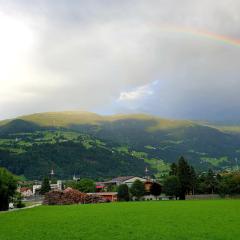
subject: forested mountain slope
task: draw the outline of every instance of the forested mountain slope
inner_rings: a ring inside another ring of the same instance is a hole
[[[55,112],[51,113],[42,113],[24,116],[11,120],[0,122],[0,165],[6,167],[15,173],[31,179],[37,179],[47,174],[54,167],[57,177],[68,178],[75,174],[96,178],[105,178],[120,175],[143,175],[146,165],[150,168],[152,174],[158,175],[166,172],[170,163],[175,161],[179,156],[184,155],[190,163],[199,169],[205,169],[212,168],[219,169],[236,167],[236,158],[240,157],[240,138],[238,132],[231,132],[217,127],[190,121],[169,120],[142,114],[124,115],[102,116],[93,113],[83,112]]]

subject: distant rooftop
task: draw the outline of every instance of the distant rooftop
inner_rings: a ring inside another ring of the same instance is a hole
[[[136,176],[122,176],[114,178],[113,179],[108,182],[123,182],[135,177]]]

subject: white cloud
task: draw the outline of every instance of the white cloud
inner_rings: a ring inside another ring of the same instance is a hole
[[[119,101],[129,101],[138,100],[154,94],[153,83],[149,83],[151,84],[145,84],[147,85],[140,86],[131,91],[127,91],[121,92],[119,97],[118,100]]]

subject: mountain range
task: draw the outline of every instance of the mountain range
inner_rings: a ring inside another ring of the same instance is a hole
[[[182,120],[172,120],[144,114],[123,114],[108,116],[102,116],[94,113],[68,111],[64,112],[57,112],[39,113],[23,116],[8,120],[0,121],[0,165],[7,168],[16,174],[29,179],[40,179],[54,169],[57,178],[68,179],[74,174],[83,177],[90,177],[96,179],[103,179],[123,175],[136,175],[143,176],[145,168],[149,168],[149,174],[159,177],[167,173],[170,164],[176,161],[180,156],[184,156],[197,170],[204,171],[210,168],[215,170],[234,169],[238,167],[237,160],[240,156],[240,125],[228,126],[212,124],[205,122]]]

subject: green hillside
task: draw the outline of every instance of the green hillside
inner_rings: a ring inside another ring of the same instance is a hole
[[[152,131],[162,129],[168,129],[195,125],[195,123],[190,121],[174,120],[165,119],[145,114],[120,114],[109,116],[103,116],[93,113],[81,111],[66,111],[64,112],[54,112],[40,113],[24,116],[19,117],[16,119],[21,119],[25,121],[31,122],[42,126],[69,127],[73,125],[80,125],[84,124],[97,125],[101,124],[103,122],[107,122],[111,123],[112,122],[128,120],[147,121],[151,121],[156,123],[147,130]]]
[[[24,116],[22,116],[16,119],[21,119],[30,122],[43,126],[68,127],[69,125],[76,124],[95,124],[104,119],[103,117],[94,113],[84,112],[82,111],[78,112],[67,111],[63,112],[54,112],[40,113]]]
[[[15,173],[32,179],[39,178],[49,172],[50,168],[54,167],[59,178],[70,178],[74,173],[96,178],[105,178],[118,175],[144,175],[144,167],[148,166],[152,174],[159,176],[168,172],[170,162],[175,162],[182,154],[193,165],[198,169],[205,170],[209,168],[217,169],[236,168],[235,158],[240,158],[240,136],[237,131],[232,132],[218,126],[217,127],[190,121],[170,120],[143,114],[103,116],[87,112],[54,112],[50,113],[41,113],[24,116],[8,121],[0,122],[0,165],[6,167]]]

